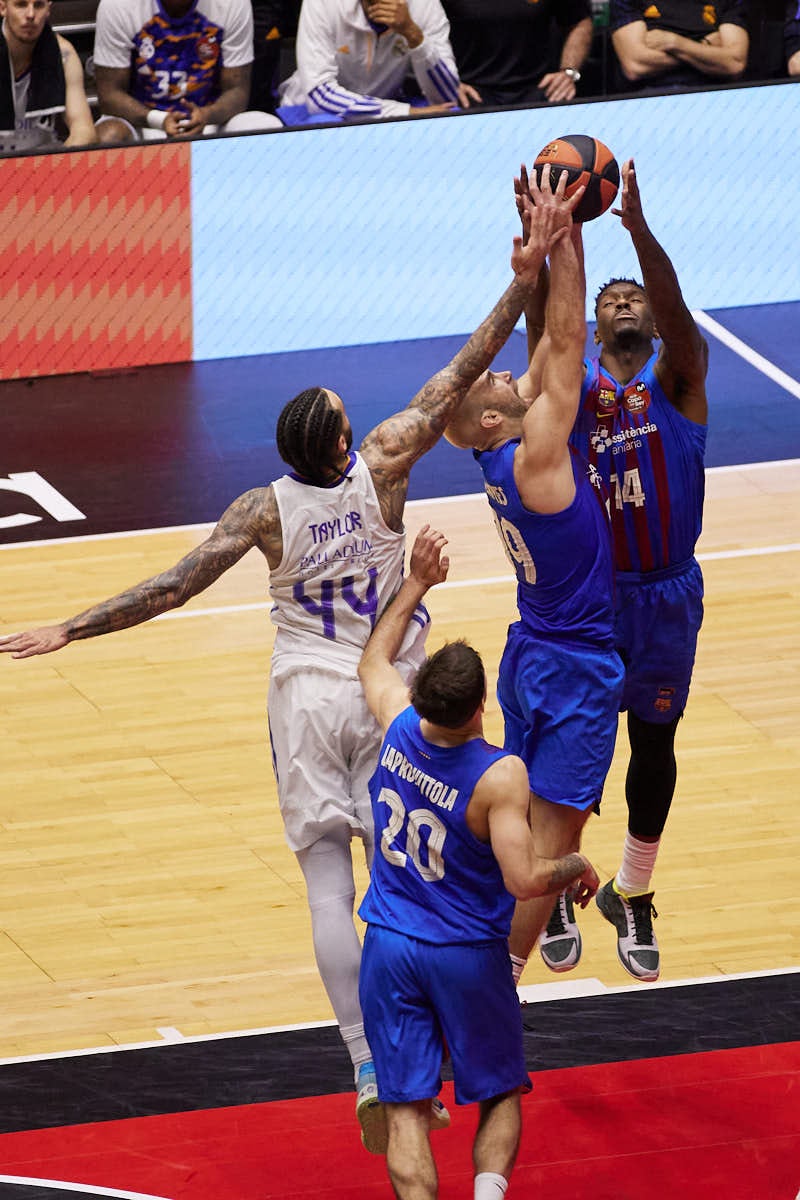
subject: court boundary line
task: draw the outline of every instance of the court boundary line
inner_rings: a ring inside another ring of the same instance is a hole
[[[0,542],[0,551],[52,546],[75,545],[119,539],[161,535],[214,529],[215,521],[162,527],[156,527],[91,534],[13,542]],[[768,460],[750,463],[731,464],[705,468],[705,475],[728,474],[745,470],[750,471],[796,466],[800,465],[800,457],[780,460]],[[479,491],[457,495],[406,500],[406,509],[420,507],[431,504],[447,504],[464,502],[484,498],[485,492]]]
[[[77,1193],[81,1193],[86,1197],[110,1197],[119,1200],[169,1200],[169,1198],[152,1194],[112,1189],[88,1183],[78,1183],[34,1177],[0,1175],[0,1184],[7,1183],[39,1188],[46,1187],[58,1191]]]
[[[572,998],[601,997],[639,992],[737,981],[800,974],[800,965],[753,971],[675,980],[661,980],[650,983],[642,982],[608,987],[596,978],[525,986],[519,987],[519,995],[529,1003],[545,1003]],[[147,1049],[168,1048],[178,1044],[185,1045],[323,1028],[339,1028],[336,1020],[331,1019],[217,1033],[183,1036],[172,1026],[170,1038],[127,1044],[104,1045],[91,1048],[0,1058],[0,1068],[28,1062],[49,1061]],[[157,1196],[151,1200],[163,1200]]]
[[[692,315],[698,325],[754,368],[795,397],[800,399],[800,383],[750,346],[703,310],[693,310]]]
[[[272,601],[268,599],[262,601],[168,611],[152,617],[151,621],[181,620],[185,619],[217,616],[248,612],[270,611],[274,605]],[[800,552],[800,542],[774,546],[710,552],[696,555],[698,562],[720,561]],[[508,574],[446,581],[436,586],[437,593],[449,590],[494,586],[507,586],[516,582],[516,577],[509,572]]]

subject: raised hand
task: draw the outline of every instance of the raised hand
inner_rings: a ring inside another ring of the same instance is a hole
[[[619,208],[612,208],[612,213],[620,217],[623,227],[629,231],[646,228],[633,158],[629,159],[622,166],[622,180],[621,203]]]
[[[526,216],[524,197],[529,196],[530,187],[526,165],[522,162],[519,177],[515,177],[513,182],[516,208],[522,224],[523,231],[522,235],[523,245],[527,243],[530,220]]]
[[[409,574],[427,589],[446,580],[449,568],[449,557],[441,554],[448,541],[445,535],[426,524],[420,530],[415,540],[411,555]]]
[[[520,281],[527,284],[534,284],[545,258],[557,241],[568,233],[572,225],[572,213],[585,191],[582,185],[570,197],[566,196],[568,173],[562,170],[554,192],[552,188],[549,162],[543,169],[540,183],[534,177],[530,180],[527,194],[519,190],[517,194],[523,208],[523,236],[515,237],[511,263],[515,274]]]

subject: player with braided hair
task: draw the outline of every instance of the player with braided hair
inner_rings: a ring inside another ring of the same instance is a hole
[[[172,567],[62,623],[0,638],[0,650],[21,658],[57,651],[72,641],[127,628],[179,606],[209,586],[253,547],[261,551],[268,564],[276,635],[270,670],[268,714],[279,801],[289,846],[295,852],[306,882],[317,965],[354,1066],[358,1091],[357,1109],[367,1149],[382,1151],[386,1132],[357,994],[361,947],[353,919],[355,892],[351,853],[352,836],[362,838],[368,865],[373,856],[373,827],[368,786],[381,743],[380,728],[367,707],[357,673],[360,655],[377,619],[402,585],[404,553],[403,513],[411,467],[436,442],[466,393],[506,341],[535,290],[544,255],[520,244],[514,251],[515,277],[491,312],[451,361],[424,384],[405,409],[381,422],[363,439],[358,453],[351,451],[352,431],[340,396],[323,386],[305,390],[288,403],[278,418],[277,443],[290,472],[267,486],[259,486],[238,497],[222,515],[209,537]],[[423,642],[430,619],[422,606],[411,622],[396,666],[409,679],[424,657]],[[437,1101],[433,1113],[442,1124],[450,1119]]]
[[[279,418],[276,433],[276,444],[281,458],[299,474],[311,482],[324,484],[326,477],[334,467],[337,439],[342,430],[343,413],[329,405],[325,388],[313,387],[303,391],[284,409]],[[349,452],[352,441],[351,435],[346,445]]]

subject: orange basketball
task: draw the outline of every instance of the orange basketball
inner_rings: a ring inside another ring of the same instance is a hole
[[[554,191],[563,170],[568,172],[566,194],[571,196],[578,187],[585,185],[586,190],[573,214],[574,221],[583,223],[596,218],[608,209],[615,199],[619,187],[620,175],[618,163],[607,146],[598,140],[587,135],[566,135],[549,142],[536,157],[533,168],[537,182],[541,183],[541,176],[544,165],[549,163],[551,167],[550,178],[551,186]]]

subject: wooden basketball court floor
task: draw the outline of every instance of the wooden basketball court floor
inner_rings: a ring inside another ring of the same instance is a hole
[[[42,1096],[28,1104],[26,1062],[58,1064],[45,1088],[70,1092],[75,1052],[135,1045],[208,1046],[229,1033],[308,1024],[329,1031],[330,1011],[315,968],[301,874],[283,839],[266,741],[265,699],[271,641],[264,563],[253,552],[187,608],[123,633],[74,644],[55,656],[0,664],[2,763],[0,914],[0,1094],[14,1096],[0,1129],[22,1130],[101,1120],[91,1105],[66,1119],[35,1116]],[[575,973],[558,979],[533,957],[523,977],[523,997],[547,1005],[591,1002],[573,1013],[572,1038],[598,997],[620,1007],[612,1038],[620,1060],[656,1053],[671,1007],[696,1029],[676,1053],[703,1048],[704,1006],[685,1016],[680,982],[751,980],[745,1007],[766,1029],[759,1041],[784,1044],[793,1075],[785,1103],[797,1119],[800,1108],[797,1067],[788,1046],[800,1040],[797,1000],[800,965],[798,680],[800,664],[800,458],[712,468],[708,473],[706,515],[699,551],[706,581],[706,614],[689,705],[678,735],[679,782],[655,880],[663,974],[659,985],[635,985],[616,961],[614,933],[591,906],[581,919],[585,953]],[[204,536],[208,526],[182,527],[4,545],[0,632],[32,626],[71,614],[172,562]],[[481,651],[490,672],[487,736],[503,737],[492,680],[514,604],[514,584],[481,495],[411,501],[406,511],[409,537],[427,520],[450,537],[451,578],[431,593],[432,645],[464,635]],[[614,873],[624,830],[624,738],[620,738],[600,817],[590,819],[583,843],[603,879]],[[334,1056],[322,1091],[347,1091],[336,1038],[320,1053]],[[636,996],[660,998],[653,1025],[639,1026]],[[292,1189],[229,1192],[219,1183],[188,1195],[287,1195]],[[298,1095],[318,1096],[313,1066],[306,1066]],[[653,1188],[604,1196],[666,1196]],[[567,1053],[547,1060],[545,1066],[575,1065]],[[778,993],[766,986],[780,975],[789,986]],[[764,1200],[790,1191],[746,1192]],[[246,1103],[233,1089],[223,1104]],[[715,1026],[726,1024],[724,1002]]]

